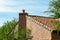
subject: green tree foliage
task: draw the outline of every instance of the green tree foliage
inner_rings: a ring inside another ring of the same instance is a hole
[[[50,12],[54,14],[53,17],[54,18],[60,18],[60,0],[51,0],[49,4],[49,11],[47,12]]]
[[[17,39],[15,37],[15,33],[13,32],[9,37],[9,33],[12,29],[13,31],[13,29],[16,25],[17,24],[17,20],[15,19],[11,21],[6,21],[8,22],[4,23],[2,27],[0,27],[0,40],[27,40],[32,40],[31,31],[31,30],[24,28],[20,28],[18,31],[18,35],[17,33],[18,37]],[[21,26],[20,25],[20,27],[21,27]]]
[[[60,31],[60,22],[55,20],[54,20],[51,22],[55,25],[54,30]]]
[[[6,21],[8,22],[4,23],[2,27],[0,27],[0,40],[8,40],[7,37],[9,36],[7,34],[11,31],[14,26],[16,25],[17,21],[16,19],[15,19],[11,21]]]
[[[20,28],[19,33],[18,40],[32,40],[31,30],[24,28]]]

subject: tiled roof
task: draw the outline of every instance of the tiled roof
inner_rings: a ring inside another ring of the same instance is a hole
[[[50,30],[52,30],[54,27],[55,26],[52,22],[53,18],[47,17],[37,16],[33,16],[29,15],[29,16],[38,22],[44,24],[42,25]]]

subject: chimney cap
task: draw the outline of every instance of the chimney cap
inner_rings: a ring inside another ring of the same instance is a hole
[[[23,9],[22,12],[25,13],[25,9]]]
[[[27,14],[23,8],[22,13],[19,13],[19,15],[28,15],[28,12]]]

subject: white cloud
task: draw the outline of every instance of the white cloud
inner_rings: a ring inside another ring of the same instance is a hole
[[[17,4],[16,3],[12,1],[7,0],[9,1],[4,0],[0,0],[0,12],[17,12],[17,11],[16,7],[13,6]],[[11,6],[12,6],[12,7],[11,8]]]
[[[7,0],[9,1],[5,0],[0,0],[0,5],[15,5],[16,3],[12,1]]]
[[[0,0],[0,5],[6,4],[5,3],[5,1],[4,0]]]
[[[43,11],[45,11],[47,7],[47,6],[44,5],[43,7],[41,3],[39,4],[38,0],[37,2],[34,0],[26,0],[28,1],[24,0],[14,0],[16,1],[12,0],[0,0],[0,12],[18,12],[23,9],[27,9],[28,11],[28,9],[34,11],[32,10],[36,11],[34,10],[38,11],[36,10],[40,11],[38,10]],[[40,2],[41,2],[41,1],[40,0]]]
[[[24,0],[26,1],[22,0],[24,1],[20,0],[14,0],[16,1],[12,0],[0,0],[0,12],[19,12],[19,10],[24,9],[31,9],[29,8],[33,9],[35,7],[32,5],[36,5],[34,4],[35,2],[31,0],[30,1],[28,0],[29,1]]]
[[[17,12],[16,8],[8,7],[0,7],[0,12]]]

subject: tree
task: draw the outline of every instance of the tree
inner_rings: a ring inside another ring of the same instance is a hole
[[[15,34],[14,32],[9,36],[8,32],[9,33],[12,29],[13,31],[13,29],[16,25],[18,21],[15,19],[11,21],[6,21],[8,22],[4,23],[2,27],[0,27],[0,40],[30,40],[32,39],[31,32],[31,30],[25,28],[21,28],[17,31],[18,33],[19,34]],[[15,36],[18,35],[18,38],[16,39]],[[21,26],[20,25],[20,27],[21,27]],[[8,35],[7,36],[7,34],[8,34]]]
[[[50,11],[47,11],[53,13],[53,18],[60,18],[60,0],[54,0],[50,1],[48,10]]]
[[[55,20],[52,20],[52,23],[55,25],[53,29],[54,30],[60,31],[60,22]]]
[[[32,40],[31,30],[26,28],[20,28],[18,32],[19,32],[18,36],[19,34],[18,39],[19,40]]]
[[[1,28],[0,26],[0,40],[8,40],[8,35],[7,37],[8,32],[10,32],[12,28],[16,25],[17,21],[15,18],[14,20],[5,22]]]

